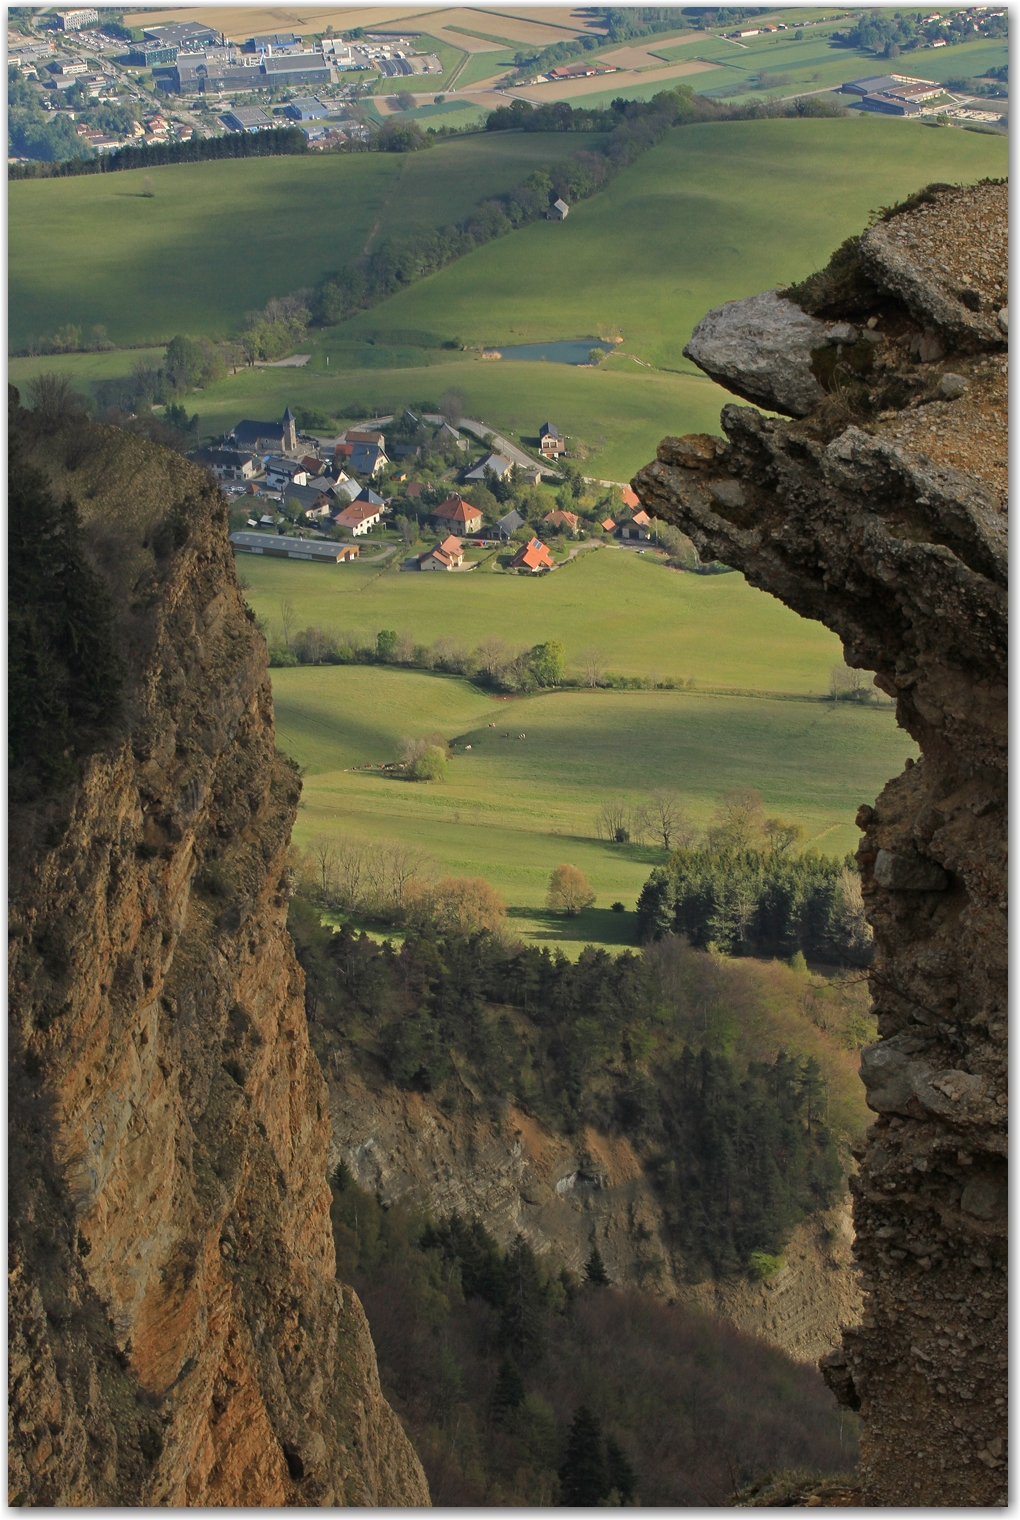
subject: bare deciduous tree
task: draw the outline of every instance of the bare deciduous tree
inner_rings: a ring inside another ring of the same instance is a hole
[[[585,684],[593,688],[598,687],[604,678],[608,667],[608,659],[604,651],[598,647],[590,646],[579,652],[578,660],[584,675]]]
[[[869,702],[874,697],[875,690],[872,678],[864,671],[842,664],[832,666],[830,674],[830,696],[835,701]]]
[[[451,426],[457,428],[463,416],[465,402],[463,394],[455,388],[450,388],[444,392],[440,402],[440,411],[444,418]]]
[[[281,619],[285,646],[289,652],[291,646],[291,633],[296,620],[296,613],[292,603],[288,599],[281,602]]]
[[[319,885],[323,895],[327,895],[334,889],[336,869],[336,845],[334,840],[327,836],[319,836],[312,843],[310,851]]]
[[[626,843],[630,840],[633,820],[631,808],[624,798],[606,800],[597,813],[595,822],[597,837],[608,842]]]
[[[691,819],[684,810],[681,799],[678,794],[667,789],[659,789],[653,793],[644,812],[648,831],[662,841],[663,848],[690,848],[696,837],[697,831]]]
[[[514,657],[509,645],[502,639],[496,636],[487,636],[477,647],[476,654],[480,670],[493,681],[500,682],[512,663]]]
[[[725,794],[716,807],[713,822],[708,832],[709,845],[714,850],[746,850],[760,847],[763,835],[764,819],[764,805],[760,795],[753,787],[735,789]]]

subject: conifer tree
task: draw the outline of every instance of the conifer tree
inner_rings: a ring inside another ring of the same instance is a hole
[[[497,1425],[503,1424],[512,1413],[524,1403],[526,1392],[523,1378],[515,1361],[511,1358],[505,1358],[501,1365],[490,1403],[492,1422]]]
[[[606,1456],[607,1478],[610,1495],[616,1494],[620,1505],[629,1505],[635,1502],[637,1487],[637,1477],[633,1466],[626,1454],[613,1437],[609,1436],[606,1440]]]
[[[602,1440],[601,1425],[596,1415],[586,1405],[580,1405],[576,1411],[567,1439],[565,1456],[559,1472],[561,1484],[561,1505],[571,1507],[594,1507],[610,1493]]]
[[[521,1367],[533,1366],[540,1359],[545,1349],[546,1331],[544,1311],[546,1299],[535,1256],[523,1236],[519,1235],[506,1259],[507,1296],[501,1316],[500,1339],[503,1347],[514,1356]]]
[[[593,1243],[592,1249],[585,1266],[585,1276],[588,1283],[594,1286],[608,1286],[610,1282],[603,1260],[596,1244]]]

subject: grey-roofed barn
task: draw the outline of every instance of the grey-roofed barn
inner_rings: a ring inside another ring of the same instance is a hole
[[[253,531],[240,531],[228,535],[232,546],[239,551],[275,557],[337,563],[358,556],[358,547],[336,541],[323,541],[288,538],[278,534]]]

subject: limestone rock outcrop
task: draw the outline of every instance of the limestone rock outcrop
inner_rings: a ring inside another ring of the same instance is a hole
[[[78,426],[75,485],[100,545],[107,478],[123,482],[125,518],[110,517],[120,567],[139,557],[125,606],[126,718],[67,791],[13,809],[10,921],[10,1501],[19,1505],[428,1505],[425,1476],[399,1422],[381,1395],[368,1325],[355,1294],[337,1282],[326,1178],[329,1120],[326,1086],[308,1040],[301,974],[286,930],[288,841],[301,786],[294,768],[276,751],[266,649],[237,588],[222,497],[191,464],[126,434]],[[170,523],[126,527],[129,503],[158,486],[174,505]],[[71,443],[55,439],[47,453],[71,457]]]
[[[811,352],[826,342],[826,327],[773,290],[739,301],[730,302],[708,313],[696,326],[683,353],[721,385],[762,406],[796,417],[807,415],[825,395],[811,367]]]
[[[990,1505],[1006,1503],[1006,608],[1006,186],[988,183],[959,190],[932,186],[837,253],[828,269],[787,294],[843,334],[812,351],[812,369],[825,395],[804,419],[788,423],[731,404],[722,411],[723,434],[667,439],[633,483],[646,509],[688,533],[705,560],[722,560],[800,613],[838,632],[849,664],[872,671],[923,754],[857,814],[863,836],[858,854],[876,950],[870,980],[881,1040],[863,1054],[862,1075],[875,1114],[853,1186],[856,1249],[866,1293],[864,1319],[821,1364],[830,1387],[864,1419],[859,1502],[869,1505]],[[741,395],[764,383],[756,309],[748,302],[747,382],[738,374],[722,381]],[[739,311],[727,314],[731,368],[739,370]]]

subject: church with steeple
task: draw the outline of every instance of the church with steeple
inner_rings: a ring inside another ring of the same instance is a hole
[[[296,453],[299,448],[296,419],[288,404],[281,422],[269,422],[245,419],[236,424],[229,437],[234,447],[256,454],[275,453],[286,455]]]

